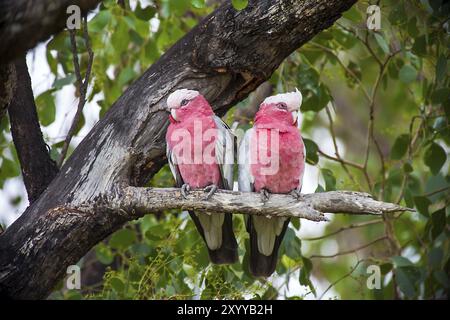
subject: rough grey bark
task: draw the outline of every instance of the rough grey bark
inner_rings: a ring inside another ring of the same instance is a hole
[[[308,194],[304,194],[300,200],[295,199],[292,195],[271,194],[268,201],[262,202],[260,193],[218,190],[209,201],[205,199],[205,194],[203,190],[192,190],[186,199],[181,194],[180,189],[174,188],[147,188],[126,186],[121,188],[115,188],[91,203],[86,203],[75,209],[81,211],[90,212],[98,210],[114,212],[129,216],[130,220],[134,219],[149,213],[159,212],[170,209],[192,210],[197,212],[234,213],[275,217],[290,217],[301,218],[316,221],[329,221],[323,213],[341,213],[361,215],[367,214],[374,215],[412,210],[395,204],[377,201],[369,194],[361,192],[347,191],[336,191]]]
[[[198,90],[210,101],[217,114],[223,114],[237,102],[243,99],[260,84],[269,78],[273,72],[287,56],[322,30],[330,25],[357,0],[252,0],[246,9],[238,12],[227,1],[181,39],[125,91],[77,148],[41,197],[14,223],[0,237],[0,295],[12,298],[29,298],[33,299],[46,297],[55,285],[63,276],[68,265],[76,263],[91,247],[116,230],[132,217],[126,212],[103,209],[104,195],[115,188],[117,183],[140,187],[166,162],[164,138],[168,123],[167,115],[164,111],[167,96],[175,89],[184,87]],[[86,211],[75,208],[94,203],[98,202],[98,209]]]
[[[59,171],[56,164],[50,157],[48,148],[43,138],[36,109],[31,85],[31,81],[26,63],[25,55],[22,56],[11,62],[11,66],[14,70],[13,74],[15,78],[14,80],[13,97],[7,106],[11,127],[11,131],[14,143],[20,163],[24,182],[28,195],[29,202],[33,203],[47,187]]]
[[[91,9],[94,9],[101,0],[0,0],[0,37],[2,45],[0,47],[0,64],[5,64],[9,61],[19,57],[38,44],[38,43],[47,39],[52,35],[64,29],[66,25],[66,21],[69,15],[66,12],[68,6],[73,5],[78,5],[83,13]]]

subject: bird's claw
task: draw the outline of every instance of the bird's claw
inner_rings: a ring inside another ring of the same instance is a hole
[[[301,190],[295,189],[291,191],[290,194],[291,195],[298,201],[299,201],[303,200],[303,196],[300,191]]]
[[[217,190],[218,189],[217,185],[213,184],[210,185],[204,188],[204,192],[208,192],[208,193],[204,199],[208,201],[214,194]]]
[[[187,197],[191,189],[189,184],[183,184],[181,188],[181,194],[186,200],[187,198]]]
[[[260,194],[262,202],[264,203],[268,201],[269,199],[270,194],[268,190],[264,188],[260,190]]]

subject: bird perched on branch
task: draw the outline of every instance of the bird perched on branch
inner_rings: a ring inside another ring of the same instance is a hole
[[[183,196],[187,198],[190,188],[203,188],[208,193],[205,198],[209,199],[217,189],[233,189],[233,170],[235,159],[235,138],[226,124],[218,117],[214,113],[208,102],[197,90],[180,89],[170,94],[167,100],[167,105],[170,112],[170,124],[168,128],[166,137],[167,147],[167,156],[171,171]],[[220,213],[195,213],[189,210],[189,213],[206,244],[211,262],[217,264],[230,264],[238,261],[237,245],[232,226],[232,215]]]
[[[302,94],[297,90],[294,92],[275,95],[267,98],[262,102],[254,120],[254,127],[248,130],[242,139],[239,149],[239,190],[249,192],[260,192],[263,200],[268,201],[270,193],[292,194],[297,199],[301,198],[302,181],[305,165],[305,153],[304,146],[299,129],[299,110],[302,100]],[[246,224],[250,237],[250,254],[249,267],[252,275],[267,277],[273,273],[276,267],[279,248],[289,223],[289,218],[278,218],[252,215],[254,216],[246,216]]]

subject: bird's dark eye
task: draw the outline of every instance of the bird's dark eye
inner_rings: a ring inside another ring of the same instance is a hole
[[[184,106],[188,104],[189,102],[189,100],[187,99],[183,99],[180,104],[180,106]]]
[[[275,106],[277,106],[277,108],[285,110],[287,110],[287,105],[284,103],[279,103]]]

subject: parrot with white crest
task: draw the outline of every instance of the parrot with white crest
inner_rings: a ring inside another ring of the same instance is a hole
[[[197,90],[179,89],[170,94],[167,100],[167,106],[170,112],[169,118],[170,122],[166,135],[167,149],[167,156],[171,171],[183,196],[187,197],[190,190],[203,188],[207,194],[206,199],[210,198],[218,188],[231,190],[233,186],[233,171],[235,159],[235,138],[230,129],[220,118],[215,115],[209,103]],[[237,243],[233,231],[232,214],[216,213],[199,213],[188,211],[197,229],[206,243],[211,262],[215,264],[229,264],[234,263],[238,260]]]
[[[270,193],[291,194],[297,199],[301,199],[301,192],[302,182],[305,165],[305,150],[300,131],[299,109],[302,101],[302,94],[297,90],[293,92],[280,94],[268,97],[261,104],[259,110],[255,116],[253,128],[249,129],[243,137],[239,147],[238,157],[239,169],[239,190],[247,192],[260,192],[264,202],[269,200]],[[246,217],[246,226],[250,236],[250,249],[249,270],[255,277],[269,277],[276,269],[279,248],[289,223],[290,218],[251,215]]]

